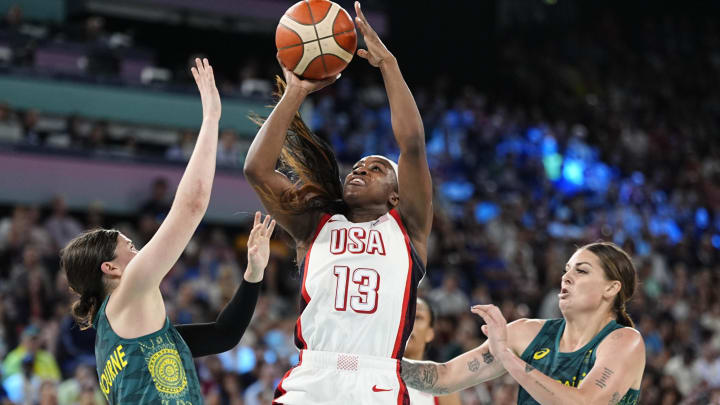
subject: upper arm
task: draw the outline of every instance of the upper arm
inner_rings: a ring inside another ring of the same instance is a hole
[[[631,328],[621,328],[608,335],[598,347],[595,364],[578,388],[582,393],[583,398],[590,404],[597,404],[618,403],[612,401],[619,401],[638,379],[645,367],[645,348],[643,340],[639,332]]]
[[[424,138],[421,133],[416,140],[410,141],[411,145],[402,145],[398,165],[398,180],[399,202],[398,210],[402,217],[414,242],[420,242],[424,246],[431,230],[433,214],[432,207],[432,182],[425,150]]]
[[[282,173],[276,170],[269,172],[251,173],[246,170],[244,175],[255,191],[268,213],[275,219],[277,223],[291,235],[295,241],[302,241],[308,238],[312,232],[314,226],[317,222],[319,215],[296,215],[282,212],[278,208],[277,202],[281,196],[294,189],[295,185]]]
[[[522,354],[541,330],[546,321],[545,319],[534,319],[520,318],[508,324],[508,345],[519,358]]]

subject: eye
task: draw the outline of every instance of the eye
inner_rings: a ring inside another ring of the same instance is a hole
[[[578,268],[575,270],[579,273],[584,274],[589,273],[585,270],[583,270],[579,268]]]
[[[374,171],[380,171],[379,167],[377,166],[373,166],[371,169]]]

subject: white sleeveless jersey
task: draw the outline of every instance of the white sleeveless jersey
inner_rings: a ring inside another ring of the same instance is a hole
[[[424,267],[417,256],[397,211],[392,211],[371,222],[353,223],[341,214],[323,216],[304,260],[301,302],[301,313],[295,327],[295,342],[299,349],[336,352],[381,357],[401,358],[415,319],[417,286],[424,273]]]
[[[410,387],[407,387],[408,392],[410,400],[410,405],[438,405],[439,403],[437,398],[430,394],[419,391],[414,389]]]

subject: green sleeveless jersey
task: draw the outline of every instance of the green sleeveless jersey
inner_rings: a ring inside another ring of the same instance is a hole
[[[596,361],[596,350],[598,346],[605,337],[615,330],[624,327],[613,320],[609,323],[589,342],[582,348],[572,353],[558,352],[559,343],[565,327],[565,319],[554,319],[546,321],[539,333],[521,355],[522,360],[534,367],[539,371],[565,385],[575,387],[579,386]],[[639,391],[630,389],[617,404],[622,405],[634,405],[638,403]],[[539,403],[532,398],[527,391],[520,387],[518,397],[518,405],[534,405]]]
[[[110,404],[137,405],[151,404],[166,405],[199,405],[203,403],[200,386],[190,350],[176,329],[172,326],[167,318],[163,327],[155,332],[138,338],[124,339],[118,336],[112,329],[106,315],[105,310],[109,297],[103,303],[92,324],[97,330],[95,345],[95,355],[100,388]]]

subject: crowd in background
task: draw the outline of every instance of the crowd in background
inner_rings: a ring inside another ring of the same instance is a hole
[[[577,32],[511,36],[500,41],[499,91],[482,92],[450,78],[439,78],[430,86],[413,88],[425,125],[428,158],[435,188],[435,219],[428,249],[427,276],[421,285],[421,295],[429,299],[438,314],[436,336],[427,358],[445,361],[484,342],[479,319],[468,311],[471,304],[496,303],[509,321],[523,317],[559,318],[557,294],[564,265],[577,245],[601,239],[615,241],[633,256],[641,284],[627,309],[646,343],[647,363],[640,396],[641,404],[720,404],[720,204],[720,61],[720,25],[710,18],[696,23],[680,18],[648,18],[628,28],[606,15],[595,26],[574,28]],[[0,399],[19,404],[102,404],[95,377],[92,331],[80,331],[67,313],[72,298],[58,263],[58,249],[84,229],[100,226],[118,228],[140,247],[153,235],[168,208],[172,192],[160,178],[133,217],[115,217],[97,207],[69,214],[61,195],[44,207],[8,206],[0,223],[0,358],[3,362]],[[196,360],[207,404],[267,404],[282,373],[298,360],[291,338],[297,313],[299,274],[287,236],[277,231],[259,305],[241,344],[229,352]],[[247,229],[203,225],[161,286],[173,323],[203,322],[213,319],[234,292],[244,270]],[[303,111],[310,126],[332,144],[340,162],[347,166],[366,154],[381,153],[397,158],[385,93],[379,78],[345,77],[313,98]],[[462,392],[463,404],[514,404],[517,388],[510,378],[503,378]],[[141,153],[179,162],[189,157],[195,134],[178,130],[178,143],[167,148],[129,149],[124,144],[104,145],[123,156]],[[10,107],[0,107],[0,128],[18,127],[18,142],[40,146],[52,135],[32,131],[32,112],[14,113]],[[65,147],[98,151],[106,123],[85,124]],[[220,165],[241,167],[247,145],[231,130],[220,135],[228,157],[218,156]]]

